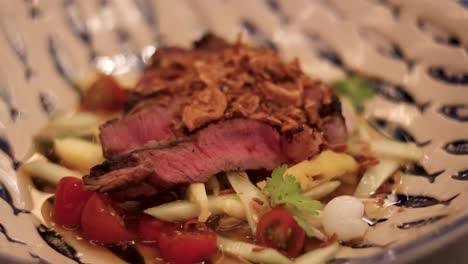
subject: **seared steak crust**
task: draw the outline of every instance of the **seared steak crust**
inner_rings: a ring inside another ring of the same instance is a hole
[[[174,98],[187,98],[175,115],[180,123],[180,127],[193,131],[210,122],[233,117],[246,117],[266,122],[278,128],[283,132],[296,129],[305,124],[314,127],[321,131],[323,118],[336,113],[341,116],[339,104],[330,87],[305,75],[301,69],[297,59],[286,64],[276,52],[270,49],[246,46],[239,43],[229,45],[215,36],[209,35],[196,43],[196,48],[191,50],[176,48],[161,48],[154,54],[152,66],[145,71],[143,77],[136,88],[137,92],[146,95],[164,91]]]

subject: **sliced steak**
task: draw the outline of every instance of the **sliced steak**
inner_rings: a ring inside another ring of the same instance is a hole
[[[169,188],[178,184],[197,182],[205,182],[214,175],[222,171],[256,169],[264,169],[271,170],[287,160],[281,148],[280,136],[277,130],[263,122],[246,119],[234,119],[212,124],[201,130],[189,140],[162,148],[154,148],[139,150],[120,158],[106,162],[93,168],[90,175],[84,177],[85,189],[103,192],[121,190],[139,183],[147,182],[159,189]]]
[[[206,124],[227,118],[242,117],[263,121],[277,127],[283,132],[295,130],[305,125],[316,128],[321,132],[324,117],[335,114],[336,107],[332,88],[319,81],[309,78],[301,69],[298,61],[284,62],[276,52],[270,49],[250,47],[240,43],[228,44],[223,40],[213,35],[207,35],[194,44],[194,49],[187,49],[171,47],[161,48],[155,53],[152,59],[152,64],[144,73],[135,91],[143,95],[150,95],[164,91],[174,98],[186,98],[186,103],[179,105],[180,109],[175,117],[179,127],[184,127],[191,131],[195,131]]]
[[[308,126],[305,125],[297,129],[289,131],[283,134],[281,142],[283,150],[289,161],[293,163],[297,163],[304,160],[314,156],[319,153],[321,144],[324,142],[322,134],[314,130]]]
[[[345,144],[347,139],[347,131],[344,119],[341,115],[335,114],[337,115],[327,116],[324,121],[323,128],[324,136],[328,145],[332,147],[334,146],[341,145]]]
[[[158,107],[148,107],[141,111],[131,115],[129,115],[120,120],[113,120],[100,127],[100,138],[103,149],[104,156],[107,158],[111,158],[118,154],[127,153],[148,144],[159,144],[162,142],[168,142],[175,139],[175,135],[172,129],[172,121],[170,116],[162,109]]]
[[[130,185],[125,188],[120,190],[114,191],[108,193],[112,200],[119,202],[122,202],[132,200],[137,200],[141,198],[144,198],[151,197],[158,193],[158,190],[152,185],[146,182],[139,182],[134,185]]]
[[[326,147],[339,146],[346,142],[347,134],[338,97],[334,95],[331,87],[304,74],[298,61],[284,62],[276,52],[270,49],[250,47],[239,43],[230,44],[210,34],[196,43],[194,49],[167,47],[158,49],[152,59],[152,64],[144,71],[143,76],[131,94],[133,99],[127,113],[122,119],[110,122],[101,127],[101,140],[105,156],[110,160],[94,168],[84,179],[86,189],[112,192],[123,199],[140,196],[148,196],[155,192],[175,185],[193,182],[204,182],[218,172],[229,170],[264,169],[270,170],[283,162],[294,163],[310,158]]]
[[[341,145],[345,144],[347,139],[347,131],[345,121],[342,114],[342,110],[341,103],[338,97],[334,94],[330,94],[330,103],[323,106],[319,109],[319,113],[321,117],[321,126],[323,131],[326,144],[330,147]]]

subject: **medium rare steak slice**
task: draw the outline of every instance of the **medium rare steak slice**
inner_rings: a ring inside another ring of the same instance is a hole
[[[159,107],[153,106],[144,109],[134,114],[126,116],[123,120],[113,120],[100,127],[100,138],[103,149],[104,157],[110,158],[117,154],[127,153],[144,145],[153,144],[155,145],[171,141],[175,139],[175,135],[172,129],[172,121],[169,114]]]
[[[141,195],[147,196],[161,189],[190,182],[204,182],[218,172],[229,170],[264,169],[270,170],[283,162],[296,163],[312,157],[325,148],[340,149],[348,138],[339,100],[330,86],[309,77],[302,71],[298,59],[286,63],[274,50],[249,46],[239,43],[230,44],[211,34],[196,42],[193,49],[170,47],[159,48],[153,56],[151,65],[144,72],[140,81],[132,91],[133,98],[123,118],[101,126],[101,141],[105,156],[110,160],[94,168],[84,179],[86,188],[105,192],[109,191],[125,199]]]
[[[180,184],[195,182],[205,182],[214,175],[222,171],[256,169],[264,169],[271,170],[280,164],[288,161],[281,147],[281,136],[272,126],[259,121],[248,119],[233,119],[209,125],[202,129],[187,141],[172,144],[163,148],[159,147],[139,150],[117,159],[105,162],[93,168],[90,175],[84,177],[85,189],[104,192],[121,190],[139,183],[148,183],[159,189],[165,189]]]
[[[322,134],[308,126],[305,125],[297,129],[283,133],[281,143],[283,152],[291,163],[297,163],[315,155],[319,153],[321,144],[324,142]]]
[[[325,141],[330,147],[342,145],[346,143],[347,137],[347,133],[346,126],[344,120],[344,118],[340,115],[330,115],[332,116],[327,116],[324,121],[323,127],[323,131],[325,139]]]

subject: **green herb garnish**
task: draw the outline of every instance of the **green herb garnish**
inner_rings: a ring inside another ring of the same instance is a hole
[[[323,207],[322,203],[316,200],[314,200],[302,194],[299,183],[297,182],[295,177],[291,175],[284,175],[288,165],[283,165],[273,170],[270,178],[267,178],[266,185],[265,189],[269,194],[272,206],[283,205],[300,211],[306,213],[312,214],[316,214],[318,210],[322,209]]]
[[[314,235],[314,231],[310,223],[306,222],[308,221],[302,217],[295,215],[293,217],[298,225],[304,230],[308,238],[309,237],[313,237]]]
[[[362,112],[363,108],[364,101],[370,98],[375,94],[372,88],[372,83],[369,79],[362,77],[354,75],[344,80],[337,81],[333,83],[336,91],[340,94],[347,97],[358,112]]]

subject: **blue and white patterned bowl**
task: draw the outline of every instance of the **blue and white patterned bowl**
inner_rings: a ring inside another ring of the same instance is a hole
[[[397,140],[415,142],[423,148],[425,156],[418,166],[402,171],[400,187],[397,191],[408,209],[400,210],[387,221],[377,224],[367,233],[365,246],[342,249],[336,258],[343,260],[356,258],[363,263],[403,262],[436,248],[468,232],[468,138],[468,10],[463,1],[417,0],[331,0],[327,1],[287,0],[195,0],[191,1],[149,0],[85,0],[12,1],[2,0],[0,6],[0,87],[0,259],[42,263],[122,263],[120,259],[105,251],[95,251],[88,243],[77,241],[68,246],[61,238],[41,224],[40,208],[45,198],[33,188],[29,179],[16,172],[17,165],[27,158],[31,150],[32,136],[47,123],[50,116],[57,112],[74,109],[78,98],[79,83],[98,69],[128,80],[144,67],[146,59],[161,45],[187,45],[209,30],[232,41],[240,31],[258,44],[276,47],[286,58],[299,57],[305,71],[312,76],[329,82],[356,72],[375,78],[377,96],[368,103],[365,114],[382,133]],[[386,132],[384,124],[393,124],[395,129]]]

